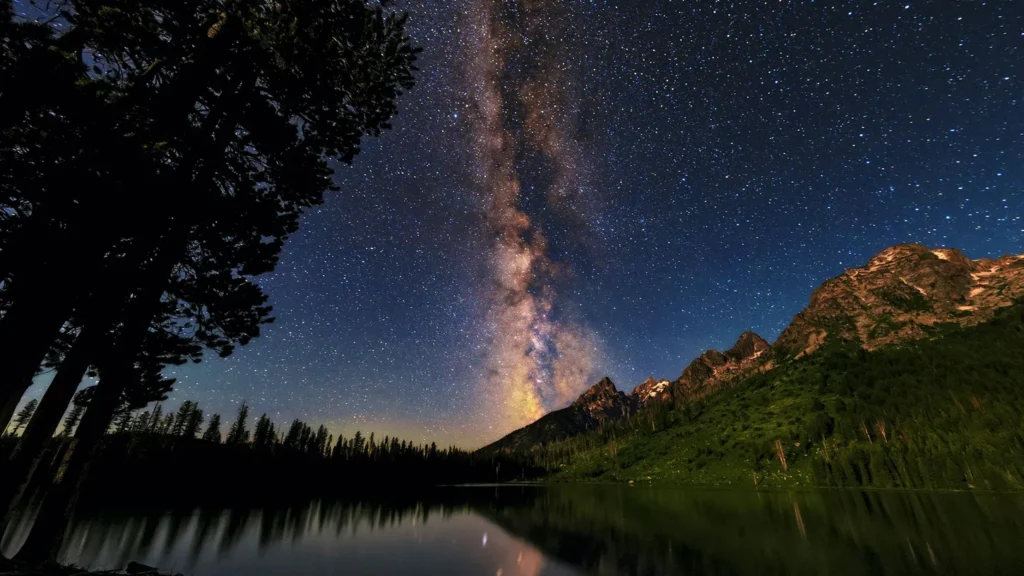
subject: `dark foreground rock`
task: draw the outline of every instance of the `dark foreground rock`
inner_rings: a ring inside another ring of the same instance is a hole
[[[0,576],[74,576],[107,575],[119,575],[123,574],[147,576],[170,576],[159,572],[157,568],[131,561],[123,570],[89,570],[71,565],[63,565],[55,563],[47,563],[31,566],[26,565],[0,558]]]

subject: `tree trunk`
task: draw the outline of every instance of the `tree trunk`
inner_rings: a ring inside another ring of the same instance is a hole
[[[11,286],[18,292],[0,324],[0,407],[6,406],[11,397],[20,398],[24,391],[17,388],[33,377],[61,326],[70,316],[77,293],[62,279],[84,275],[102,254],[107,245],[89,236],[44,233],[35,235],[38,240],[18,242],[23,245],[37,245],[35,253],[49,256],[43,263],[36,256],[33,271],[48,270],[32,276],[33,287],[19,286],[20,279]],[[239,26],[238,19],[224,12],[222,24],[210,29],[208,41],[196,47],[178,82],[161,91],[174,105],[167,108],[180,113],[162,114],[160,118],[174,133],[193,111],[198,97],[208,85],[215,68],[227,56],[221,52],[229,47]],[[211,171],[207,165],[200,177],[192,173],[199,159],[206,159],[223,140],[217,136],[220,131],[229,133],[235,128],[233,123],[220,124],[225,115],[224,104],[230,103],[230,97],[223,94],[204,120],[198,133],[215,137],[190,151],[178,169],[187,197],[197,180],[206,184]],[[79,42],[78,27],[73,27],[63,37],[71,46]],[[242,82],[255,82],[250,74]],[[188,203],[185,198],[178,198],[179,205]],[[184,222],[190,221],[188,215],[182,214]],[[179,224],[177,228],[185,228],[186,235],[188,226]],[[9,419],[0,421],[6,427]],[[14,277],[26,276],[23,271]]]
[[[84,481],[88,474],[88,468],[119,404],[121,392],[131,381],[134,355],[128,360],[119,361],[104,374],[54,477],[51,487],[45,496],[29,535],[24,544],[15,556],[15,560],[28,563],[36,563],[56,558],[62,545],[64,532],[68,524]]]
[[[12,240],[11,250],[6,251],[5,272],[13,279],[8,289],[9,308],[0,321],[0,407],[12,397],[20,397],[27,382],[31,381],[63,324],[70,317],[77,295],[85,290],[84,283],[67,282],[67,278],[78,278],[88,267],[90,258],[101,253],[93,235],[88,235],[85,228],[72,226],[62,229],[50,223],[53,216],[45,206],[41,206]],[[7,425],[7,420],[0,420],[0,424]]]
[[[135,362],[175,265],[185,252],[191,227],[179,224],[171,229],[149,270],[145,272],[135,298],[123,311],[121,318],[125,321],[122,330],[104,365],[101,379],[55,476],[50,490],[46,495],[27,539],[14,558],[19,561],[34,563],[55,559],[63,543],[64,533],[68,525],[90,465],[120,403],[122,392],[133,380]]]
[[[27,539],[15,557],[18,561],[35,562],[55,558],[61,548],[64,533],[91,460],[114,415],[123,390],[134,377],[132,368],[149,325],[158,308],[160,300],[176,263],[185,254],[192,221],[191,214],[179,214],[179,220],[165,214],[170,226],[169,236],[159,244],[161,248],[132,304],[127,307],[122,318],[126,323],[112,358],[112,374],[104,374],[54,478],[52,489],[46,495]],[[205,118],[202,133],[213,133],[215,137],[198,149],[193,149],[178,171],[185,191],[192,192],[197,182],[206,182],[213,172],[208,162],[197,174],[192,174],[198,160],[215,151],[215,144],[222,141],[221,134],[232,131],[235,124],[220,122],[224,115],[223,106],[216,106]],[[204,50],[190,74],[205,70],[207,55]],[[178,98],[191,106],[194,99]]]
[[[73,298],[64,292],[57,294],[53,287],[66,286],[66,282],[54,282],[38,284],[20,290],[15,286],[11,306],[0,321],[0,352],[3,356],[0,377],[0,406],[7,406],[13,400],[15,406],[32,380],[64,323],[71,316]],[[11,416],[5,412],[0,414],[0,426],[6,428]]]
[[[56,375],[43,396],[38,407],[10,457],[4,474],[0,479],[0,527],[4,526],[8,517],[17,504],[17,500],[32,476],[47,441],[52,438],[83,377],[93,357],[97,331],[86,327],[76,340],[61,364]]]

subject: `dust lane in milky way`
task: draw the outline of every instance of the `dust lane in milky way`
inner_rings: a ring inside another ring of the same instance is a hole
[[[526,210],[520,175],[526,156],[538,154],[551,175],[543,206],[578,228],[586,222],[587,188],[583,174],[586,154],[575,141],[576,116],[571,108],[573,83],[564,52],[566,20],[558,18],[559,2],[534,0],[511,6],[498,0],[480,0],[473,5],[469,15],[465,77],[469,87],[476,182],[491,243],[489,258],[490,282],[483,285],[488,342],[486,376],[478,392],[478,417],[504,431],[528,424],[554,407],[560,407],[580,393],[592,378],[600,352],[596,337],[586,325],[571,317],[570,301],[559,290],[560,279],[572,276],[570,263],[554,261],[544,230]]]

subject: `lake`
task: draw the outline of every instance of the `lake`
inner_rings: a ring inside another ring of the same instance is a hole
[[[1021,574],[1024,567],[1024,495],[1007,494],[829,491],[764,492],[579,485],[575,486],[491,486],[442,488],[416,494],[388,494],[257,507],[152,509],[147,511],[101,508],[79,514],[72,524],[61,560],[98,569],[119,568],[134,560],[170,571],[193,575],[446,574],[514,575],[803,574]],[[4,544],[9,553],[20,535],[14,532]]]

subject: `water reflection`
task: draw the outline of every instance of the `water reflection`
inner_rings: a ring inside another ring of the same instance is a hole
[[[514,537],[470,509],[466,503],[444,497],[444,501],[319,501],[298,505],[255,508],[169,510],[140,514],[108,509],[85,515],[75,520],[62,555],[64,561],[99,569],[121,568],[132,560],[187,574],[410,574],[492,574],[537,576],[578,574],[575,570],[548,559],[534,547]]]
[[[510,575],[613,574],[1019,574],[1024,562],[1024,498],[1017,495],[831,491],[786,493],[671,490],[609,486],[557,486],[551,487],[449,488],[415,496],[337,500],[256,508],[167,510],[143,513],[103,509],[75,519],[63,554],[66,561],[101,569],[118,567],[134,560],[189,574],[495,574]]]
[[[550,556],[597,574],[1020,574],[1024,556],[1019,542],[1024,534],[1024,498],[1019,495],[996,495],[831,491],[782,493],[565,487],[542,491],[531,505],[479,511],[512,533],[524,538]]]

